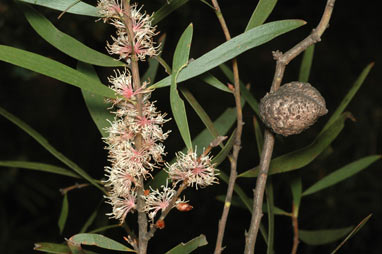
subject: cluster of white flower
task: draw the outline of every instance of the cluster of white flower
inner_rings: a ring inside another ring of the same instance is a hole
[[[132,5],[130,8],[130,13],[126,13],[122,0],[100,0],[98,3],[99,12],[104,22],[110,23],[112,25],[117,28],[116,37],[112,37],[113,43],[107,43],[107,49],[109,54],[114,55],[118,55],[119,59],[129,61],[132,53],[132,49],[126,25],[126,19],[129,18],[132,20],[132,27],[134,35],[134,51],[139,59],[139,60],[144,61],[146,56],[151,57],[157,55],[159,50],[159,45],[155,46],[153,36],[157,34],[155,31],[156,27],[151,25],[152,20],[152,16],[140,12],[142,8],[138,8],[136,4]]]
[[[170,208],[181,206],[181,210],[186,211],[192,208],[185,200],[180,199],[177,190],[178,183],[183,183],[188,186],[205,187],[217,182],[216,171],[211,163],[211,158],[207,155],[196,156],[196,152],[182,153],[177,153],[177,161],[172,166],[162,160],[165,154],[163,142],[168,136],[169,132],[164,132],[162,128],[163,124],[168,121],[165,114],[158,112],[153,102],[149,101],[151,91],[144,82],[140,87],[134,87],[130,70],[125,67],[124,71],[116,70],[115,76],[109,77],[110,86],[119,97],[112,100],[115,117],[110,127],[106,128],[109,136],[104,139],[109,154],[108,158],[111,165],[105,168],[107,179],[104,184],[108,191],[107,202],[112,205],[113,210],[109,215],[123,223],[128,213],[137,210],[137,199],[141,198],[146,204],[140,209],[145,212],[153,223],[158,211],[162,212],[172,204]],[[132,52],[126,25],[126,19],[131,19],[134,37],[133,44],[135,53],[139,60],[144,60],[146,56],[158,55],[158,47],[154,47],[153,36],[157,34],[151,24],[152,16],[140,13],[141,8],[134,4],[128,8],[131,13],[127,13],[124,4],[121,0],[99,0],[98,4],[99,12],[104,21],[113,25],[117,28],[117,38],[112,37],[114,44],[108,44],[108,54],[117,54],[120,58],[129,62]],[[170,188],[167,183],[158,190],[145,191],[145,195],[138,196],[139,191],[144,189],[142,180],[152,177],[151,172],[156,168],[162,168],[164,164],[168,169],[169,179],[173,182]]]

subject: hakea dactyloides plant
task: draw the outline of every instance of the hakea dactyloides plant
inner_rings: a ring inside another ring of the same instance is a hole
[[[151,23],[152,16],[142,13],[136,4],[130,6],[129,1],[107,0],[100,0],[98,4],[99,11],[102,16],[103,21],[115,26],[117,38],[113,37],[113,44],[107,44],[108,53],[117,55],[130,64],[132,70],[126,67],[123,71],[115,70],[115,76],[109,77],[110,86],[117,94],[119,98],[109,100],[112,104],[111,110],[115,116],[111,126],[106,129],[109,135],[105,139],[109,153],[110,166],[105,167],[107,179],[104,183],[108,190],[107,201],[113,207],[109,217],[119,220],[122,225],[127,215],[136,211],[141,214],[145,213],[150,223],[150,228],[162,228],[164,224],[164,218],[171,209],[175,207],[182,211],[187,211],[193,207],[179,196],[186,187],[204,187],[218,182],[216,177],[217,171],[211,161],[208,148],[198,157],[196,150],[185,153],[180,152],[176,154],[177,161],[171,165],[162,159],[166,155],[163,143],[168,136],[170,131],[164,132],[161,127],[167,122],[166,115],[159,112],[150,98],[151,90],[145,82],[140,85],[139,76],[134,76],[134,73],[139,73],[136,62],[157,55],[159,47],[155,45],[153,38],[157,33]],[[153,169],[163,169],[169,174],[166,184],[155,190],[151,188],[145,190],[145,181],[153,177]],[[133,240],[129,238],[130,244],[139,249]],[[143,233],[153,234],[144,229],[139,231]],[[138,226],[146,228],[147,223]],[[162,215],[156,220],[159,211]]]

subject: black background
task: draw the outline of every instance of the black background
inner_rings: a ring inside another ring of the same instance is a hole
[[[323,176],[355,160],[371,154],[381,154],[381,130],[382,108],[380,59],[381,31],[380,13],[375,1],[337,1],[329,28],[316,48],[310,81],[326,98],[329,114],[321,119],[316,125],[299,136],[277,139],[274,156],[302,147],[310,143],[317,134],[365,66],[371,62],[377,63],[347,110],[355,116],[356,122],[347,121],[345,128],[332,145],[333,151],[325,160],[316,160],[308,166],[296,172],[273,176],[276,206],[291,211],[291,196],[288,182],[294,175],[303,175],[303,187],[306,188]],[[102,178],[107,155],[99,134],[86,109],[79,89],[0,61],[0,105],[23,120],[42,134],[56,148],[96,178]],[[95,229],[108,221],[103,214],[110,211],[110,206],[102,204],[100,192],[91,187],[69,192],[70,210],[68,221],[63,234],[59,233],[57,225],[62,199],[59,189],[72,185],[76,182],[66,177],[19,169],[0,168],[0,253],[32,253],[33,243],[43,241],[60,242],[78,232],[93,210],[99,206],[100,211],[96,221],[89,229]],[[382,232],[382,207],[380,203],[381,185],[381,161],[355,176],[335,186],[304,199],[301,207],[299,222],[302,229],[319,229],[344,227],[356,224],[372,212],[374,216],[363,229],[344,246],[343,253],[381,253],[382,247],[378,237]],[[275,64],[271,52],[277,49],[285,51],[307,36],[318,23],[326,1],[285,0],[279,2],[268,21],[296,18],[306,20],[308,24],[238,57],[241,80],[251,84],[253,94],[258,100],[268,91],[272,80]],[[195,208],[188,213],[172,212],[166,220],[166,228],[158,231],[149,244],[149,253],[163,253],[180,242],[185,242],[203,233],[210,244],[194,253],[212,253],[214,247],[218,222],[223,204],[214,198],[225,193],[225,182],[219,185],[200,190],[187,190],[185,194]],[[158,24],[158,30],[168,35],[162,57],[170,64],[172,59],[172,53],[181,34],[191,21],[194,25],[194,34],[190,57],[197,58],[225,41],[214,12],[200,1],[190,0],[187,4]],[[36,34],[26,21],[21,11],[13,1],[0,0],[0,43],[38,53],[74,67],[77,62],[48,44]],[[0,160],[26,160],[62,165],[30,137],[1,116],[0,121]],[[58,12],[43,8],[36,8],[42,12],[62,31],[71,35],[94,49],[105,52],[105,43],[114,30],[101,22],[95,23],[94,18],[65,14],[61,20],[56,19]],[[213,120],[234,102],[231,96],[207,86],[198,79],[185,82]],[[224,243],[227,247],[224,253],[241,253],[244,245],[244,233],[250,221],[250,215],[247,210],[233,207],[230,213]],[[221,0],[221,8],[233,37],[243,32],[257,1],[233,1]],[[239,160],[239,173],[259,164],[252,124],[253,111],[245,106],[243,142]],[[292,230],[290,218],[278,216],[276,220],[275,253],[289,253],[292,245]],[[183,146],[173,120],[164,128],[174,130],[165,144],[170,158]],[[159,109],[165,112],[171,112],[168,98],[168,88],[157,90],[153,95]],[[327,253],[334,249],[336,244],[314,247],[300,244],[298,253]],[[287,68],[283,82],[296,81],[301,57],[297,57]],[[187,106],[191,132],[193,136],[205,128],[191,108]],[[249,196],[254,185],[254,179],[239,179],[239,183]],[[166,1],[147,1],[143,1],[148,12],[156,10]],[[106,235],[122,241],[123,230],[107,230]],[[103,82],[112,73],[111,69],[96,68]],[[265,253],[265,244],[259,235],[258,253]],[[223,82],[228,82],[218,70],[211,71]],[[218,168],[229,173],[229,165],[226,161]],[[160,69],[157,80],[166,76]],[[136,219],[133,215],[127,219],[133,223]]]

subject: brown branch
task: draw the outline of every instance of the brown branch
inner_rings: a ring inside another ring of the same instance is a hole
[[[133,24],[131,14],[130,0],[124,0],[124,9],[126,10],[127,16],[123,16],[123,21],[126,26],[128,35],[129,42],[131,47],[131,67],[133,84],[135,91],[139,90],[141,86],[137,53],[136,55],[135,48],[135,44],[134,40],[135,36],[133,29]],[[148,223],[146,214],[143,210],[145,203],[142,197],[144,194],[144,182],[142,176],[139,180],[139,185],[137,188],[137,200],[138,222],[139,229],[138,242],[139,249],[138,252],[140,254],[147,254],[147,249],[148,242],[147,229]],[[137,102],[136,106],[139,116],[142,117],[142,95],[139,93],[137,96]],[[140,149],[142,145],[142,138],[139,134],[135,139],[135,143],[136,149]]]
[[[237,60],[233,58],[232,62],[232,66],[234,78],[234,95],[236,107],[237,115],[237,126],[236,131],[235,142],[233,148],[233,152],[231,158],[230,157],[231,167],[230,174],[227,191],[222,214],[221,218],[219,221],[218,231],[215,249],[214,254],[220,254],[223,250],[222,246],[224,234],[229,212],[233,193],[235,183],[237,176],[237,164],[239,153],[241,146],[241,138],[243,125],[242,114],[241,102],[240,89],[240,84],[238,66]],[[215,12],[219,21],[227,41],[231,39],[231,36],[219,6],[217,0],[212,0],[212,3],[215,9]]]
[[[293,206],[292,215],[291,217],[292,219],[293,233],[294,231],[293,244],[291,254],[296,254],[297,252],[299,241],[299,236],[298,219],[298,206],[297,208],[294,204]]]
[[[62,195],[64,195],[68,192],[75,189],[78,189],[89,186],[89,184],[87,183],[81,184],[75,183],[74,185],[66,187],[67,188],[62,188],[58,191],[60,191]]]
[[[254,249],[262,215],[262,209],[264,190],[265,189],[268,172],[275,140],[274,135],[269,130],[265,130],[265,138],[264,145],[260,161],[260,168],[256,183],[256,188],[254,192],[253,212],[249,231],[246,237],[245,254],[250,254],[254,253]],[[333,9],[335,0],[327,0],[325,9],[321,19],[317,27],[313,30],[311,34],[285,53],[278,51],[273,52],[274,58],[277,62],[274,77],[271,88],[271,92],[277,91],[280,86],[285,70],[287,64],[291,61],[308,47],[320,41],[322,35],[328,26]]]

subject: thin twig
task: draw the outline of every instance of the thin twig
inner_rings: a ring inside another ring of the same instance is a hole
[[[297,208],[294,204],[293,206],[292,215],[292,223],[294,234],[293,240],[293,244],[291,254],[296,254],[297,252],[299,241],[299,235],[298,218],[298,206]]]
[[[89,186],[89,184],[87,183],[81,184],[75,183],[74,185],[66,187],[67,188],[63,188],[58,191],[60,191],[62,195],[64,195],[68,192],[75,189],[78,189]]]
[[[237,164],[239,153],[241,146],[241,139],[243,124],[241,103],[240,88],[239,73],[237,60],[233,58],[232,62],[232,66],[234,78],[234,95],[236,107],[237,117],[237,126],[236,131],[235,142],[233,146],[233,152],[231,158],[230,157],[231,167],[230,174],[227,191],[222,214],[221,218],[219,221],[218,231],[215,249],[214,254],[220,254],[223,250],[222,246],[224,234],[225,229],[229,212],[235,183],[237,176]],[[227,41],[231,39],[231,36],[219,6],[217,0],[212,0],[212,3],[215,9],[215,12],[219,21]]]
[[[143,199],[144,191],[144,184],[142,176],[139,180],[139,185],[137,188],[137,200],[138,222],[139,229],[138,244],[139,248],[138,253],[141,254],[146,254],[147,252],[148,239],[147,234],[147,227],[148,225],[146,213],[143,210],[145,203]],[[127,29],[129,42],[131,46],[131,67],[133,84],[135,91],[139,90],[141,86],[137,54],[136,54],[135,50],[134,33],[132,20],[131,15],[130,0],[124,0],[124,7],[128,16],[125,16],[123,20],[125,24]],[[138,93],[136,108],[139,116],[142,117],[142,95]],[[135,139],[135,145],[137,150],[140,150],[142,143],[142,138],[139,134]]]
[[[249,231],[246,237],[245,254],[253,254],[262,215],[262,208],[264,192],[270,163],[274,145],[274,135],[269,130],[265,130],[264,138],[265,137],[264,145],[260,161],[260,168],[256,183],[256,188],[254,192],[253,212]],[[291,61],[308,47],[320,41],[322,35],[328,26],[333,9],[335,0],[328,0],[323,14],[319,24],[308,37],[307,37],[285,53],[278,51],[273,52],[274,59],[277,60],[274,77],[271,88],[271,92],[277,91],[280,86],[285,70],[287,64]]]

